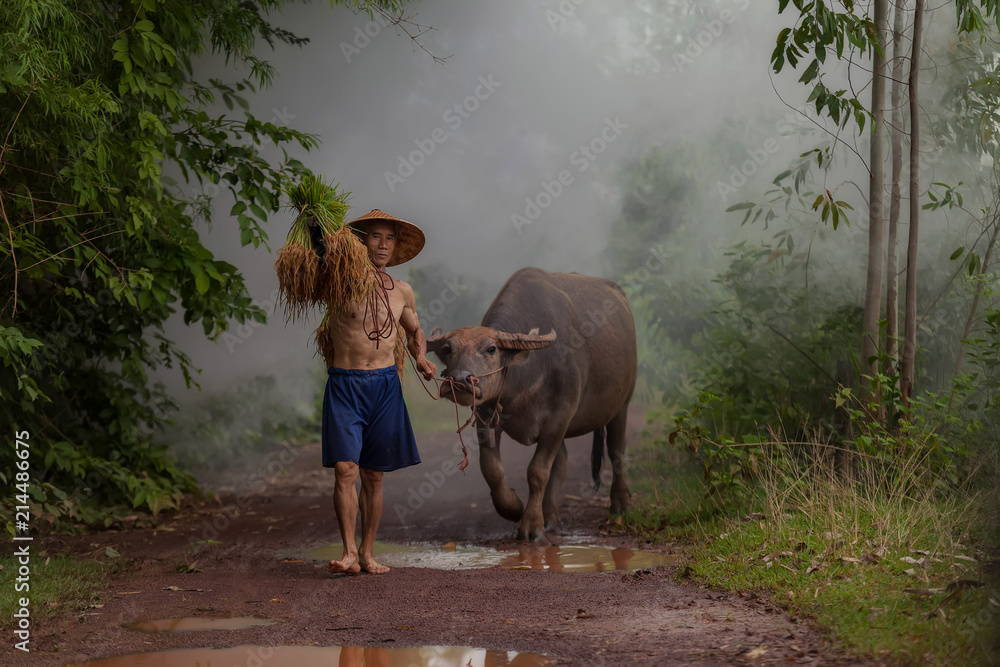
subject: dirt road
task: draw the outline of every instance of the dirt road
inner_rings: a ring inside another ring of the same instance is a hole
[[[544,654],[561,664],[602,665],[722,664],[768,662],[817,663],[841,662],[805,624],[797,624],[757,597],[725,594],[674,582],[678,566],[582,573],[528,568],[438,569],[399,565],[385,575],[331,576],[320,561],[308,558],[309,549],[339,542],[332,506],[332,471],[320,468],[318,444],[279,448],[269,457],[215,481],[221,502],[186,509],[165,519],[157,529],[132,529],[48,540],[49,552],[102,553],[110,545],[132,564],[108,586],[101,606],[37,628],[31,655],[12,655],[4,664],[49,666],[119,655],[192,647],[361,646],[377,647],[460,646]],[[466,476],[454,467],[461,457],[454,432],[420,436],[422,465],[386,476],[386,501],[379,541],[426,544],[428,554],[473,545],[495,548],[518,557],[518,545],[512,541],[514,525],[495,515],[474,454]],[[562,511],[565,527],[554,540],[566,544],[592,543],[619,549],[643,548],[633,538],[606,533],[606,496],[588,497],[589,438],[570,441],[570,469]],[[273,624],[238,630],[151,634],[124,627],[138,621],[177,617],[220,618],[241,616],[272,620]],[[510,482],[525,497],[525,468],[531,451],[508,441],[502,448]],[[544,567],[547,552],[527,549],[524,562]],[[256,667],[253,656],[238,664]],[[271,658],[268,667],[285,663]]]

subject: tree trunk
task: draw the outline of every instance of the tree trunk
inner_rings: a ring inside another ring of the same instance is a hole
[[[969,338],[976,317],[983,292],[983,280],[978,280],[973,300],[960,340],[960,344],[956,362],[955,375],[961,374],[966,346],[965,341]],[[981,273],[986,274],[1000,230],[1000,220],[996,214],[993,218],[993,229],[985,252],[983,256]]]
[[[888,230],[886,276],[886,355],[892,365],[887,371],[887,375],[894,375],[898,369],[898,283],[897,252],[898,224],[901,206],[901,196],[900,179],[903,159],[903,147],[904,119],[902,95],[904,70],[903,65],[904,60],[902,40],[905,29],[905,12],[906,0],[896,0],[894,9],[892,82],[891,95],[891,192]]]
[[[883,284],[883,271],[884,253],[883,246],[884,226],[883,222],[884,204],[884,150],[885,62],[888,0],[874,0],[874,19],[879,47],[874,52],[871,112],[872,116],[870,156],[869,209],[869,247],[866,288],[863,319],[861,372],[870,378],[871,384],[863,380],[862,387],[866,387],[866,396],[878,404],[881,395],[876,378],[879,371],[877,356],[879,349],[879,322]]]
[[[906,293],[903,354],[900,378],[900,389],[904,405],[909,405],[914,394],[916,325],[916,280],[920,201],[919,156],[920,135],[919,98],[918,92],[919,60],[923,28],[924,0],[916,0],[908,87],[911,129],[909,201],[909,229],[907,251],[906,278],[905,289]]]

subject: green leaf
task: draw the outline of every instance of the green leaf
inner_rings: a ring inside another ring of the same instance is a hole
[[[815,79],[818,74],[819,63],[818,59],[814,59],[803,73],[799,80],[800,83],[808,83],[814,79]]]
[[[205,294],[208,290],[210,286],[210,278],[206,272],[199,266],[195,274],[195,281],[196,289],[199,294]]]
[[[952,253],[949,259],[954,260],[958,258],[963,255],[965,251],[965,247],[959,247]]]

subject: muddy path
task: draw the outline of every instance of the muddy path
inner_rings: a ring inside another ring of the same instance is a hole
[[[332,502],[333,471],[321,469],[318,444],[280,448],[269,457],[210,481],[220,499],[167,516],[157,528],[133,528],[46,540],[49,553],[95,554],[113,546],[129,564],[108,585],[100,606],[35,627],[31,654],[5,650],[4,665],[61,665],[114,656],[197,647],[358,646],[375,647],[454,646],[543,654],[562,664],[624,665],[789,663],[844,664],[806,624],[793,621],[758,597],[722,593],[675,581],[678,564],[628,570],[630,550],[650,548],[611,530],[606,521],[607,491],[592,497],[588,480],[589,438],[569,441],[570,469],[561,510],[565,526],[553,540],[563,545],[594,544],[612,550],[625,570],[602,562],[603,571],[575,572],[558,560],[556,551],[525,547],[513,541],[514,525],[495,515],[474,454],[466,476],[454,467],[461,456],[454,432],[419,436],[423,464],[385,476],[386,499],[379,542],[424,544],[427,554],[462,550],[469,546],[489,547],[522,564],[508,567],[433,569],[416,561],[383,575],[333,576],[325,572],[324,562],[309,557],[310,550],[339,542]],[[139,621],[182,617],[211,618],[250,617],[274,622],[244,629],[175,633],[148,633],[125,627]],[[525,498],[528,449],[507,440],[503,453],[510,483]],[[236,665],[305,664],[268,653],[264,662],[249,651]],[[177,661],[154,664],[188,664],[176,653]]]

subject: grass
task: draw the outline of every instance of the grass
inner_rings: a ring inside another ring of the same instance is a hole
[[[765,456],[755,494],[725,508],[706,498],[691,457],[648,439],[637,448],[631,470],[640,506],[627,516],[626,527],[650,539],[682,543],[691,560],[683,574],[715,587],[764,595],[796,617],[808,620],[842,649],[863,659],[879,659],[896,664],[984,664],[999,657],[992,633],[1000,626],[1000,582],[987,579],[981,550],[985,494],[962,488],[943,495],[927,478],[918,459],[911,458],[894,467],[866,457],[853,457],[846,473],[832,473],[830,453],[819,446],[802,446],[794,458]]]
[[[0,589],[3,593],[0,597],[0,614],[6,627],[12,627],[13,614],[20,608],[19,599],[25,597],[29,599],[29,609],[32,626],[38,628],[37,624],[62,614],[82,612],[100,604],[100,594],[106,583],[119,566],[92,560],[83,560],[62,556],[48,556],[35,552],[33,547],[30,559],[27,591],[15,591],[20,564],[14,556],[0,556]]]

